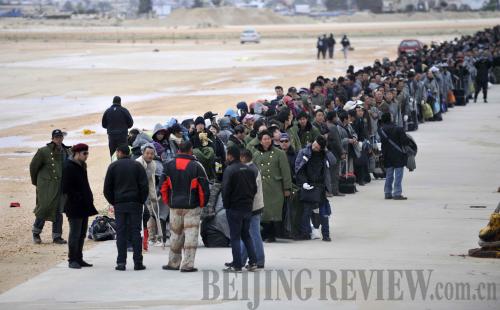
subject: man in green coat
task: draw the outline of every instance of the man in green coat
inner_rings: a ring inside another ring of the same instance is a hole
[[[53,242],[57,244],[66,244],[67,242],[62,237],[62,230],[63,218],[62,214],[63,208],[63,197],[61,187],[61,180],[65,161],[69,158],[70,154],[69,148],[62,143],[64,138],[62,131],[58,129],[52,131],[52,141],[37,151],[30,164],[30,173],[32,184],[36,186],[36,206],[34,210],[36,218],[32,230],[34,244],[41,244],[40,234],[44,228],[45,221],[52,221],[52,234]]]
[[[258,134],[263,131],[267,130],[267,126],[264,121],[263,119],[260,119],[254,123],[253,130],[255,136],[253,138],[251,135],[247,136],[246,147],[250,152],[254,153],[256,150],[256,146],[258,146],[260,142],[258,138]]]
[[[301,145],[301,149],[306,147],[309,144],[315,141],[316,137],[320,135],[320,131],[316,127],[312,126],[311,122],[309,121],[309,117],[307,113],[301,111],[297,117],[298,122],[296,127],[297,129],[297,133],[299,137]]]
[[[207,175],[209,180],[214,180],[216,177],[215,156],[215,152],[212,145],[209,140],[207,133],[198,133],[199,137],[200,145],[193,149],[193,154],[196,158],[202,165]]]
[[[292,187],[292,181],[290,169],[288,162],[287,155],[283,151],[272,145],[272,138],[269,132],[266,130],[259,133],[258,137],[260,144],[256,146],[256,150],[254,154],[254,162],[260,170],[262,178],[264,202],[264,208],[262,220],[265,230],[266,242],[274,242],[282,219],[282,211],[285,197],[290,196]]]

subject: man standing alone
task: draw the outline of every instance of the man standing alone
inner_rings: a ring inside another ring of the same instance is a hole
[[[113,98],[113,102],[112,106],[107,109],[103,115],[102,120],[102,127],[107,129],[108,138],[109,146],[110,156],[112,156],[118,146],[123,144],[127,144],[128,129],[132,127],[134,123],[132,117],[127,109],[121,106],[121,99],[118,95]]]
[[[66,202],[63,210],[68,218],[70,228],[68,242],[68,256],[69,268],[78,269],[82,267],[91,267],[92,265],[84,261],[82,252],[88,225],[88,217],[98,213],[94,206],[93,195],[88,180],[86,163],[89,153],[89,149],[88,145],[81,143],[73,146],[72,149],[73,156],[71,160],[68,160],[64,170],[62,181],[62,191],[66,196]]]
[[[53,222],[52,227],[52,234],[53,242],[59,244],[64,244],[68,243],[62,237],[62,232],[63,218],[62,214],[63,208],[63,202],[61,188],[61,182],[63,167],[70,154],[69,148],[62,143],[64,138],[62,130],[57,129],[52,132],[52,141],[37,151],[30,164],[30,173],[32,184],[36,186],[36,206],[34,211],[36,218],[32,230],[34,244],[40,244],[41,240],[40,236],[46,220]]]
[[[166,164],[164,170],[161,183],[161,192],[164,203],[168,204],[170,208],[171,242],[168,264],[161,267],[165,270],[180,270],[182,272],[195,272],[198,270],[194,266],[195,255],[197,249],[200,219],[201,210],[205,205],[209,198],[209,191],[208,178],[203,167],[196,159],[193,155],[193,147],[190,141],[181,143],[178,154],[176,154],[175,158]],[[182,259],[182,249],[184,249],[184,259]]]
[[[408,199],[402,195],[402,183],[404,168],[407,161],[407,156],[403,149],[404,146],[408,145],[408,138],[405,133],[403,128],[395,125],[391,120],[391,113],[384,113],[381,118],[381,122],[382,126],[379,130],[379,134],[382,142],[382,151],[386,173],[386,177],[384,190],[385,194],[385,199],[402,200]]]
[[[116,270],[123,271],[126,269],[127,245],[128,238],[130,235],[133,249],[134,270],[143,270],[147,268],[143,265],[141,230],[143,210],[143,206],[148,196],[149,188],[148,180],[145,170],[141,164],[129,157],[130,151],[129,146],[125,144],[120,146],[116,149],[118,160],[110,164],[107,171],[104,184],[104,195],[107,201],[114,207],[117,230],[117,247],[118,253]]]

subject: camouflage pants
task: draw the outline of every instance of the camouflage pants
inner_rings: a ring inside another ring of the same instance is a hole
[[[170,241],[171,241],[168,266],[176,268],[187,269],[193,268],[198,241],[201,208],[195,208],[193,209],[170,209],[170,226],[171,236]],[[184,250],[184,257],[182,257],[182,250]]]

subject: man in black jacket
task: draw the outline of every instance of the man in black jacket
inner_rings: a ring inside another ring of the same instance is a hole
[[[336,42],[336,41],[332,33],[330,33],[330,36],[329,36],[327,41],[328,53],[330,59],[332,59],[334,56],[334,49]]]
[[[477,70],[477,74],[475,80],[475,87],[474,102],[476,103],[478,95],[481,90],[483,91],[483,97],[484,103],[487,103],[487,98],[488,80],[489,70],[492,66],[492,62],[487,59],[484,54],[480,59],[475,62],[475,66]]]
[[[82,267],[90,267],[93,265],[84,261],[82,252],[88,225],[88,217],[98,213],[94,206],[93,195],[88,180],[86,162],[89,154],[88,149],[88,145],[81,143],[73,146],[72,149],[73,156],[71,160],[67,161],[63,172],[62,181],[62,191],[66,196],[66,202],[64,207],[64,211],[67,215],[70,228],[68,240],[68,256],[69,268],[79,269]]]
[[[199,229],[201,210],[208,201],[210,194],[207,175],[202,165],[196,159],[193,155],[193,147],[190,141],[182,142],[179,148],[179,152],[174,159],[167,163],[164,167],[164,171],[160,181],[161,187],[161,192],[164,203],[168,204],[170,208],[170,215],[171,243],[168,264],[161,267],[165,270],[180,270],[182,272],[195,272],[198,270],[194,266],[195,255],[197,249]],[[181,256],[184,248],[184,258]]]
[[[222,194],[223,202],[229,226],[233,260],[231,265],[224,270],[230,272],[241,272],[242,268],[241,249],[241,241],[243,241],[249,257],[249,263],[247,267],[249,271],[257,270],[255,247],[249,231],[252,214],[253,200],[257,192],[256,173],[246,165],[240,162],[240,149],[236,146],[230,146],[227,151],[227,160],[229,164],[224,173],[222,188]]]
[[[302,188],[301,194],[312,196],[307,198],[309,200],[304,200],[305,197],[300,197],[303,204],[303,211],[301,219],[301,224],[300,235],[295,239],[302,240],[309,240],[311,237],[311,229],[310,224],[314,209],[319,209],[320,217],[322,228],[323,241],[331,241],[329,228],[328,217],[332,211],[326,208],[327,202],[326,193],[331,191],[331,184],[329,167],[333,165],[332,158],[332,154],[326,151],[327,141],[323,136],[318,136],[313,143],[307,146],[298,153],[296,165],[295,169],[296,173],[297,185]]]
[[[144,270],[142,251],[141,226],[142,222],[143,206],[148,196],[149,190],[149,186],[147,176],[145,170],[139,162],[132,160],[129,156],[130,150],[127,144],[117,147],[117,154],[118,160],[110,164],[107,171],[104,184],[104,195],[107,201],[114,207],[117,230],[117,245],[118,253],[116,270],[124,271],[126,269],[127,247],[128,236],[130,235],[133,249],[134,270]]]
[[[402,148],[408,144],[408,138],[405,133],[403,128],[397,126],[392,122],[390,113],[384,113],[381,118],[381,126],[378,130],[382,145],[382,152],[384,160],[384,164],[386,171],[386,177],[384,189],[385,195],[385,199],[406,200],[407,198],[402,195],[402,183],[404,168],[407,162],[407,155],[403,152]]]
[[[132,117],[127,109],[121,106],[121,99],[118,95],[113,98],[113,102],[112,106],[107,109],[103,115],[102,120],[102,127],[107,130],[109,146],[110,156],[112,156],[116,150],[119,145],[126,144],[127,140],[128,129],[132,127],[134,123]]]

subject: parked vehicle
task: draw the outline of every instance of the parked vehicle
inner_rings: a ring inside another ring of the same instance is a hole
[[[241,44],[253,42],[256,43],[260,43],[260,38],[261,40],[260,34],[254,29],[245,29],[240,35],[240,42]]]
[[[398,48],[398,53],[399,57],[402,53],[409,55],[415,54],[422,50],[424,45],[421,41],[414,39],[408,39],[401,41],[401,42]]]

